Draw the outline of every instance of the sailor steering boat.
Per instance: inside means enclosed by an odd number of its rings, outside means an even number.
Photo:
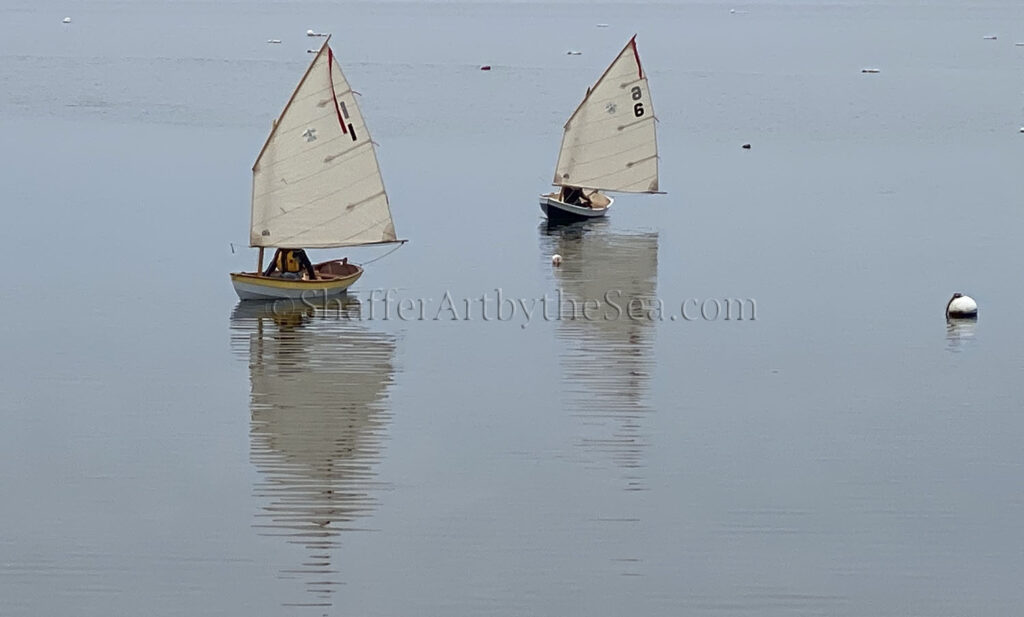
[[[635,34],[594,85],[566,123],[553,182],[560,190],[540,195],[540,206],[550,223],[572,222],[605,216],[615,200],[604,192],[643,193],[658,193],[658,155],[655,117],[646,75],[640,62]]]
[[[256,300],[320,298],[342,294],[364,273],[362,267],[340,258],[298,268],[292,262],[305,254],[297,248],[335,248],[406,242],[397,238],[374,147],[354,94],[334,56],[327,36],[271,130],[253,168],[250,246],[260,249],[256,271],[231,273],[233,287],[241,300]],[[264,271],[264,248],[277,248],[276,265]]]

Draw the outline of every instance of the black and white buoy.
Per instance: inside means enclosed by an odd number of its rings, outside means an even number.
[[[952,297],[947,304],[946,313],[946,318],[976,318],[978,311],[977,303],[974,299],[961,293],[957,292]]]

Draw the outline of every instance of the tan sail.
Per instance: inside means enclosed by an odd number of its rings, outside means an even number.
[[[634,36],[592,88],[566,124],[553,183],[558,186],[569,186],[619,192],[658,193],[658,157],[654,111],[647,80],[639,59]]]
[[[283,247],[328,248],[396,241],[395,231],[373,144],[354,95],[326,40],[275,124],[253,168],[252,220],[250,244],[255,247]]]

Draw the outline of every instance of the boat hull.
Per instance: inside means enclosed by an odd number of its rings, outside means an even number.
[[[596,202],[608,201],[603,207],[587,207],[568,204],[558,200],[558,193],[541,194],[539,201],[542,211],[551,223],[571,223],[605,216],[615,199],[598,193],[592,198]]]
[[[345,293],[349,287],[359,279],[363,273],[363,269],[358,266],[339,261],[319,263],[314,267],[319,277],[315,280],[291,279],[244,272],[230,274],[233,286],[240,300],[267,300],[284,299],[307,300],[337,296]]]

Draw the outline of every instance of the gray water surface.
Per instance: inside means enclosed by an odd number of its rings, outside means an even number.
[[[1021,289],[1018,278],[1021,178],[1024,5],[1008,2],[517,3],[141,2],[12,2],[0,5],[0,191],[5,217],[0,233],[9,265],[0,306],[0,615],[72,615],[1016,615],[1024,601],[1024,478]],[[256,266],[247,242],[252,161],[319,41],[303,34],[326,30],[372,130],[403,249],[370,264],[344,304],[278,310],[238,305],[226,273]],[[635,32],[659,121],[662,196],[619,195],[607,221],[558,230],[543,225],[535,196],[549,187],[562,125],[587,88]],[[571,302],[599,298],[610,290],[664,304],[652,319],[568,319]],[[754,300],[757,319],[683,319],[684,302]],[[977,298],[979,321],[946,323],[942,309],[954,290]],[[401,300],[424,303],[425,319],[397,317]],[[383,255],[385,248],[344,253],[363,264]],[[497,291],[521,308],[497,318]],[[564,300],[547,318],[537,308],[543,298]]]

